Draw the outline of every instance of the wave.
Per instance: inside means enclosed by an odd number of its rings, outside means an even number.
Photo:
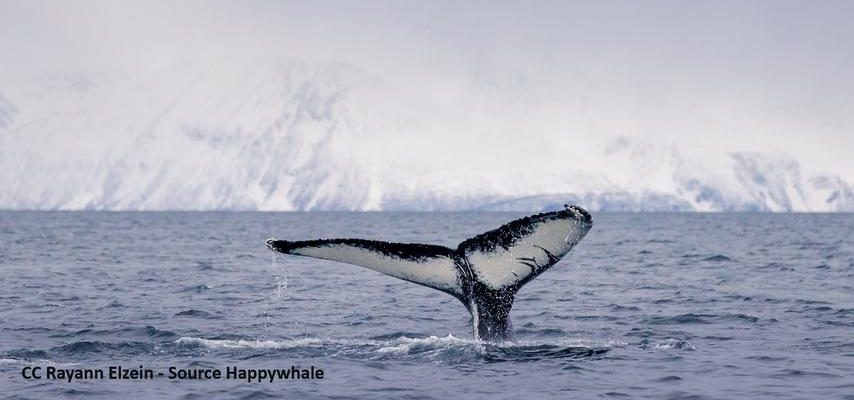
[[[73,356],[85,354],[100,353],[113,353],[117,352],[122,354],[129,355],[145,354],[150,353],[154,350],[156,344],[149,342],[129,341],[117,342],[91,341],[79,341],[52,348],[51,353],[67,356]]]
[[[221,319],[221,317],[206,311],[194,309],[190,309],[188,310],[184,310],[179,312],[174,315],[176,317],[192,317],[206,319]]]
[[[725,255],[718,254],[716,255],[710,256],[702,259],[702,261],[719,262],[726,262],[731,261],[733,260],[729,257],[725,256]]]
[[[132,326],[113,329],[95,329],[89,328],[72,331],[65,331],[53,333],[50,337],[55,338],[88,337],[99,338],[112,336],[126,338],[159,338],[168,339],[177,336],[175,333],[167,330],[162,330],[152,326]]]
[[[639,343],[639,347],[643,349],[668,350],[674,349],[681,350],[694,350],[697,348],[692,344],[685,340],[670,338],[660,340],[645,339]]]
[[[310,338],[286,340],[246,340],[242,339],[236,340],[226,340],[208,339],[192,337],[181,337],[175,341],[176,345],[215,348],[238,348],[261,349],[283,349],[301,347],[315,347],[324,345],[330,343],[338,342],[342,344],[347,341],[334,341],[330,339],[325,339]]]
[[[0,358],[0,365],[5,364],[14,364],[37,365],[47,365],[60,367],[80,365],[80,363],[56,362],[52,360],[46,359],[36,359],[14,358]]]
[[[182,337],[176,340],[175,344],[182,347],[233,350],[290,350],[322,353],[328,355],[377,360],[403,358],[426,358],[448,362],[478,360],[490,362],[539,359],[544,358],[582,358],[595,357],[606,353],[613,347],[620,347],[627,344],[613,341],[598,341],[573,338],[548,342],[526,341],[495,343],[489,343],[477,340],[459,338],[449,334],[443,337],[433,336],[419,338],[406,336],[378,339],[374,338],[362,339],[303,338],[276,340],[230,339],[224,340],[193,337]]]
[[[738,322],[757,323],[760,319],[758,316],[738,313],[736,314],[702,314],[688,313],[674,316],[654,316],[646,318],[643,322],[653,325],[670,325],[693,324],[710,324],[723,321],[728,322]]]

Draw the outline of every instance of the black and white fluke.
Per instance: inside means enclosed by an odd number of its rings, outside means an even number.
[[[592,218],[588,212],[577,206],[565,206],[564,210],[539,214],[515,220],[496,229],[463,241],[456,249],[426,244],[394,243],[360,239],[324,239],[301,241],[291,241],[268,239],[266,243],[271,250],[282,253],[324,259],[357,265],[442,291],[459,299],[471,313],[474,334],[477,339],[488,341],[499,341],[511,339],[512,330],[509,314],[516,294],[521,287],[555,264],[573,248],[592,228]]]

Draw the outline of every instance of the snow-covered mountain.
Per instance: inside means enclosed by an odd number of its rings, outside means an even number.
[[[0,93],[0,131],[9,126],[13,123],[13,115],[15,112],[14,108],[8,100],[6,100]]]
[[[528,84],[523,77],[479,76],[456,89],[439,88],[426,94],[392,83],[346,64],[289,61],[210,64],[177,63],[144,74],[115,72],[42,74],[0,87],[0,209],[192,210],[543,210],[574,202],[594,210],[807,211],[854,211],[854,186],[838,175],[813,171],[787,152],[769,151],[759,143],[748,151],[600,129],[596,116],[582,113],[595,87],[557,93],[550,96],[512,95]]]

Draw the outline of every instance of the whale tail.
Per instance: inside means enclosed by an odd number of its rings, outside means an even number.
[[[455,249],[430,244],[396,243],[359,239],[325,239],[298,241],[268,239],[266,243],[271,250],[282,253],[323,259],[357,265],[442,291],[459,299],[472,315],[474,333],[477,339],[492,341],[509,339],[512,331],[509,315],[515,295],[522,286],[555,264],[581,240],[592,227],[592,219],[589,213],[577,206],[565,206],[564,210],[539,214],[515,220],[500,227],[464,241]]]

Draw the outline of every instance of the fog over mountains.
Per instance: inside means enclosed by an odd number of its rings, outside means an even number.
[[[449,104],[442,97],[416,92],[343,62],[311,63],[290,59],[201,64],[192,62],[172,63],[149,74],[100,73],[39,73],[0,94],[0,209],[177,210],[500,210],[527,211],[552,209],[568,202],[581,204],[593,210],[636,211],[854,211],[854,185],[830,171],[817,171],[787,152],[767,151],[760,141],[750,150],[732,150],[693,138],[686,140],[602,130],[596,110],[586,111],[585,102],[596,101],[584,91],[555,92],[536,98],[528,96],[529,77],[472,73]]]
[[[456,1],[274,2],[263,0],[110,1],[56,2],[5,0],[0,13],[0,209],[197,210],[543,210],[574,202],[594,210],[800,211],[854,211],[854,23],[854,3],[829,1],[811,4],[771,1],[689,3],[667,0],[646,2]]]

